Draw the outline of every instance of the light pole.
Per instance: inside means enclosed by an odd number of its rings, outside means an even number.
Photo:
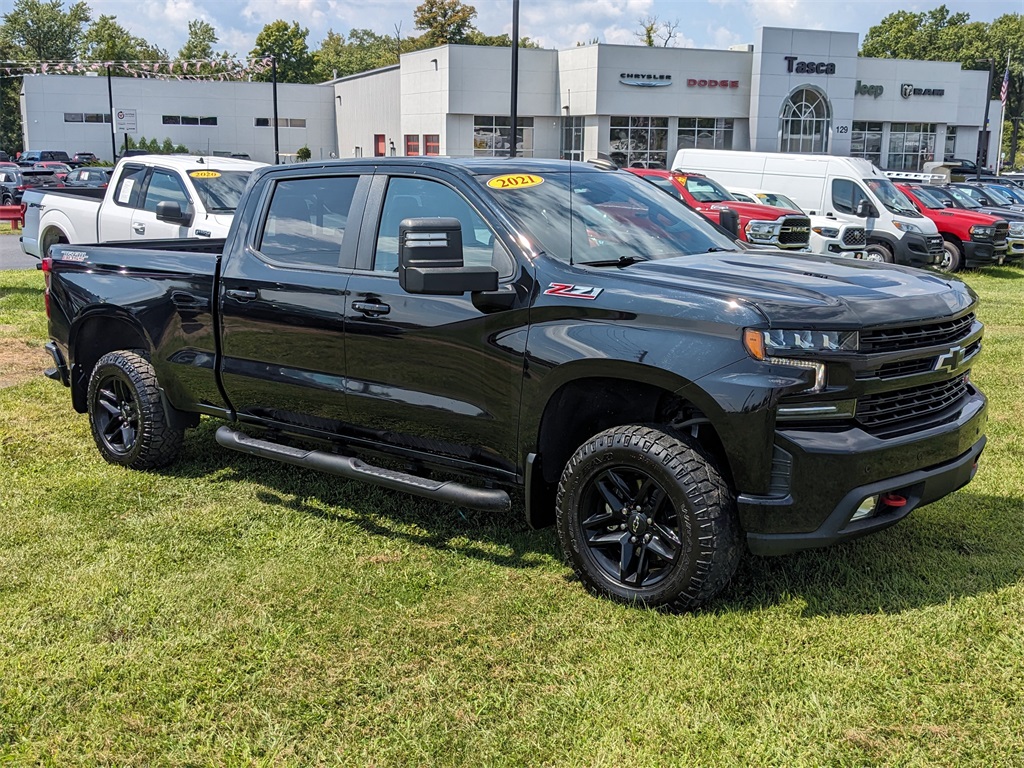
[[[513,0],[512,7],[512,39],[511,62],[511,92],[510,115],[510,144],[509,157],[516,157],[518,90],[518,65],[519,11],[519,0]]]
[[[987,58],[978,60],[989,62],[989,71],[987,88],[985,94],[984,120],[982,130],[985,136],[986,142],[990,145],[989,115],[991,97],[992,83],[994,72],[994,58]],[[981,160],[982,154],[979,147],[976,166],[976,181],[980,181],[981,171]],[[985,147],[984,157],[986,162],[988,161],[988,147]]]

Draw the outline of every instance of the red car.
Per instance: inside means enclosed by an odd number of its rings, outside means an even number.
[[[755,246],[765,246],[791,250],[807,249],[810,235],[810,220],[802,212],[764,205],[738,201],[727,191],[711,179],[700,174],[657,169],[629,168],[627,170],[666,190],[715,223],[719,223],[722,209],[732,209],[739,217],[739,238]]]
[[[72,169],[65,163],[54,161],[42,161],[34,164],[32,168],[51,170],[58,179],[62,181],[65,179]]]
[[[922,187],[898,182],[895,186],[912,202],[919,212],[934,222],[943,238],[944,256],[938,267],[941,271],[954,272],[963,267],[973,268],[1004,263],[1007,251],[1008,222],[994,215],[957,208],[947,207],[939,196]]]

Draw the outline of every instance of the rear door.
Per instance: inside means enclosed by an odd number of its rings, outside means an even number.
[[[512,256],[511,239],[486,202],[464,179],[421,167],[403,169],[388,165],[387,174],[378,169],[360,239],[359,261],[348,286],[349,301],[346,313],[346,354],[350,418],[368,440],[413,452],[421,451],[508,472],[516,470],[516,444],[532,269]],[[455,217],[461,222],[466,265],[494,265],[500,273],[500,288],[496,294],[428,295],[406,293],[398,283],[398,238],[400,221],[407,218]],[[498,294],[507,301],[492,301]]]
[[[257,201],[238,214],[241,218],[231,253],[226,255],[219,288],[221,320],[222,381],[227,398],[242,420],[272,421],[282,426],[332,434],[343,432],[347,421],[344,328],[347,284],[354,264],[361,216],[373,167],[347,171],[313,172],[300,168],[267,182]]]

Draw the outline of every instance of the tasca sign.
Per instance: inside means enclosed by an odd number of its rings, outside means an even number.
[[[137,114],[135,109],[118,109],[115,113],[115,126],[117,131],[122,132],[133,133],[137,131]]]

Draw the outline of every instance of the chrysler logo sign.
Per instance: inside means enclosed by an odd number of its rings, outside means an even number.
[[[672,76],[667,74],[633,73],[620,73],[620,83],[631,86],[646,87],[653,87],[670,86],[672,83]]]
[[[918,88],[909,83],[903,83],[901,86],[901,97],[908,100],[912,96],[944,96],[944,89],[922,88]]]

